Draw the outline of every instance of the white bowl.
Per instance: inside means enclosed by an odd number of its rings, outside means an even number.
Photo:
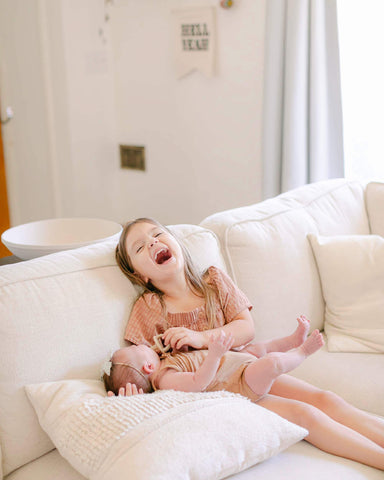
[[[121,225],[115,222],[101,219],[91,218],[59,218],[37,221],[24,224],[8,229],[0,236],[3,243],[14,255],[23,260],[26,260],[64,250],[72,249],[91,244],[101,242],[107,240],[118,240],[122,229]]]

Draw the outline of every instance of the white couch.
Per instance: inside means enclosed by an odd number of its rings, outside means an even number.
[[[25,385],[69,379],[98,379],[101,365],[110,352],[122,344],[123,332],[137,291],[121,273],[114,260],[114,244],[106,243],[51,255],[21,263],[0,267],[0,433],[3,476],[8,480],[78,480],[85,478],[62,458],[40,426],[35,411],[26,394]],[[294,330],[298,314],[304,314],[312,320],[312,328],[324,328],[325,307],[318,267],[307,235],[384,235],[384,185],[375,183],[366,185],[340,179],[305,186],[261,203],[212,215],[199,225],[177,225],[172,227],[199,260],[201,267],[216,264],[228,272],[254,305],[252,312],[256,328],[256,338],[264,339],[287,334]],[[358,407],[384,417],[384,357],[382,353],[329,352],[326,346],[301,365],[292,374],[322,388],[333,390]],[[302,440],[278,454],[233,476],[240,480],[279,478],[300,480],[309,478],[382,479],[382,472],[320,451]],[[132,478],[128,470],[125,478]],[[206,479],[202,470],[200,478]]]

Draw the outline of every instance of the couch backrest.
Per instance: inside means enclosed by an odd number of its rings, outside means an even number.
[[[379,235],[384,237],[384,183],[372,182],[367,185],[366,190],[366,205],[372,234]]]
[[[304,186],[261,203],[215,214],[204,220],[201,225],[214,231],[219,238],[228,267],[229,273],[238,285],[247,295],[254,307],[252,313],[256,327],[256,338],[264,339],[291,333],[295,327],[297,315],[306,314],[311,320],[312,328],[323,328],[324,304],[319,276],[311,248],[307,238],[308,233],[326,235],[349,234],[370,234],[369,224],[364,199],[364,186],[358,182],[350,182],[338,179]]]
[[[25,394],[24,385],[73,378],[99,379],[102,363],[111,352],[123,344],[123,333],[133,303],[137,295],[137,291],[120,271],[114,259],[114,243],[102,243],[75,250],[63,252],[12,265],[0,267],[0,327],[1,337],[0,360],[0,436],[4,475],[53,449],[53,445],[38,423],[37,417]],[[202,268],[213,264],[225,269],[215,234],[200,227],[188,225],[179,225],[171,228],[185,243]]]

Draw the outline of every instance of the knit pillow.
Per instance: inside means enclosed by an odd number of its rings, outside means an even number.
[[[221,479],[243,470],[276,454],[306,436],[306,430],[253,403],[241,396],[227,392],[190,393],[171,391],[165,391],[128,397],[106,397],[102,382],[91,380],[69,380],[27,386],[26,391],[37,413],[40,424],[50,437],[62,456],[85,477],[94,480],[122,480],[191,479]]]

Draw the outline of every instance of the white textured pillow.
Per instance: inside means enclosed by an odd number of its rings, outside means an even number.
[[[253,403],[241,396],[226,392],[188,393],[172,391],[161,391],[151,394],[128,397],[106,397],[104,387],[100,381],[88,380],[67,380],[26,386],[26,391],[37,413],[41,425],[51,438],[62,456],[85,477],[94,480],[157,480],[171,478],[175,480],[220,479],[243,470],[276,454],[307,435],[306,430]]]
[[[333,236],[329,237],[309,235],[310,240],[319,270],[326,307],[325,314],[325,325],[324,329],[328,338],[328,349],[331,351],[384,353],[384,238],[374,235]]]

